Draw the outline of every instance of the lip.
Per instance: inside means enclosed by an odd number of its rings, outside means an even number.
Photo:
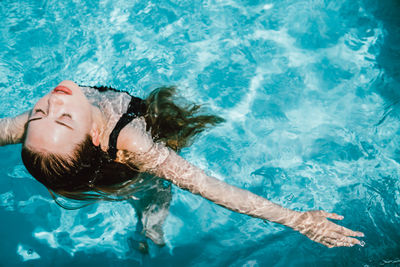
[[[59,94],[72,95],[72,90],[64,86],[60,85],[61,86],[57,86],[52,92],[54,94]]]

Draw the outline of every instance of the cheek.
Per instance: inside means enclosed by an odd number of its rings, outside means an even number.
[[[91,114],[87,110],[83,110],[81,109],[79,113],[76,114],[76,120],[77,124],[81,130],[82,131],[86,132],[91,129],[92,121]]]
[[[90,115],[91,109],[91,105],[86,98],[82,97],[76,97],[75,99],[71,99],[72,103],[73,106],[75,110],[79,111],[79,113],[84,113],[82,114]]]

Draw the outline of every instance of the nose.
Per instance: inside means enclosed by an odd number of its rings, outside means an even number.
[[[61,98],[56,95],[53,94],[49,97],[48,102],[48,113],[55,112],[55,113],[59,111],[59,109],[63,106],[64,102]]]

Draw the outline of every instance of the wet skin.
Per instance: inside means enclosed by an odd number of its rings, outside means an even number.
[[[76,144],[81,143],[88,133],[94,138],[98,132],[98,127],[93,117],[94,109],[77,84],[68,80],[62,82],[54,89],[37,101],[29,116],[25,144],[28,147],[37,151],[45,151],[60,154],[71,154]]]

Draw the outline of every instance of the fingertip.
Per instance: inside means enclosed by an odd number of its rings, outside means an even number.
[[[363,241],[356,240],[359,242],[353,243],[353,246],[357,246],[356,245],[363,247],[365,246],[365,242]]]
[[[331,215],[329,217],[333,219],[339,220],[343,220],[344,218],[344,216],[336,214],[337,213],[332,213],[328,214]]]
[[[357,236],[362,237],[366,236],[363,234],[365,233],[359,232],[357,232],[360,234]]]

